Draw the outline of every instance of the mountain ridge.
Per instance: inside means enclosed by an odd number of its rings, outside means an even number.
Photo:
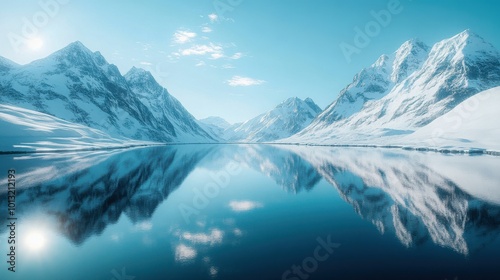
[[[400,134],[407,134],[431,122],[438,117],[443,115],[468,98],[480,92],[500,85],[500,53],[482,38],[468,29],[454,36],[436,43],[429,49],[426,45],[415,39],[406,42],[395,52],[396,58],[383,55],[373,64],[356,75],[352,83],[342,90],[338,98],[307,127],[302,131],[287,140],[292,141],[319,141],[326,140],[345,143],[351,140],[361,138],[367,141],[372,138]],[[406,61],[406,63],[394,63],[394,61]]]
[[[233,142],[262,142],[271,141],[288,137],[300,131],[306,126],[321,112],[321,108],[315,104],[311,98],[307,98],[303,100],[297,97],[290,97],[280,103],[273,109],[244,122],[235,124],[224,130],[224,139]]]
[[[8,104],[34,110],[76,123],[101,130],[115,137],[126,137],[138,140],[144,140],[166,142],[214,142],[215,140],[199,126],[193,116],[187,112],[183,106],[164,89],[156,83],[149,72],[154,88],[166,93],[163,101],[165,106],[171,106],[163,109],[174,113],[161,115],[147,102],[141,101],[137,93],[139,90],[122,75],[116,66],[107,62],[100,52],[92,52],[80,42],[76,41],[44,58],[10,69],[0,77],[0,90],[4,93],[0,98],[0,103]]]

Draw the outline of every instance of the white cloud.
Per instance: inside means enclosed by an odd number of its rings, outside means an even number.
[[[142,65],[149,66],[153,65],[151,64],[153,63],[143,61],[139,63]]]
[[[193,32],[189,31],[181,30],[179,30],[175,32],[173,37],[173,41],[178,44],[182,44],[190,42],[191,40],[197,36],[197,34]]]
[[[181,234],[182,238],[195,244],[212,245],[218,244],[222,243],[224,232],[219,229],[213,229],[209,234],[203,233],[198,233],[194,234],[189,232],[185,232]]]
[[[231,55],[231,59],[237,60],[243,57],[243,54],[240,52],[235,53],[232,57]]]
[[[204,26],[206,27],[202,27],[202,29],[201,29],[203,33],[211,33],[213,31],[210,27]]]
[[[229,80],[227,82],[229,85],[234,87],[239,86],[249,86],[260,85],[266,82],[263,80],[259,80],[247,77],[238,76],[234,76]]]
[[[258,202],[250,201],[231,201],[229,204],[229,206],[233,211],[238,212],[248,211],[252,210],[256,208],[262,207],[262,204]]]
[[[225,56],[221,53],[212,53],[211,56],[213,59],[219,59]]]
[[[218,15],[213,13],[211,14],[209,14],[208,17],[209,18],[211,22],[215,22],[218,21]]]
[[[206,65],[207,64],[203,61],[198,62],[195,66],[197,67],[201,67]]]
[[[224,57],[223,50],[222,46],[212,43],[211,43],[207,45],[195,45],[190,48],[185,49],[180,51],[180,54],[184,56],[197,55],[209,55],[213,59],[218,59]]]
[[[222,65],[222,68],[225,69],[234,69],[235,67],[233,65],[229,64],[226,64]]]
[[[179,244],[176,248],[175,253],[175,257],[176,261],[180,261],[182,262],[189,261],[193,259],[197,256],[197,252],[194,248],[187,246],[183,244]]]

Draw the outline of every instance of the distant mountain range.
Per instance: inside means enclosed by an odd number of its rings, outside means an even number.
[[[226,141],[233,142],[267,142],[284,138],[291,136],[305,128],[322,110],[316,105],[312,99],[308,98],[302,100],[296,97],[288,99],[281,103],[273,109],[256,117],[242,123],[235,124],[224,129],[222,136]]]
[[[151,73],[135,67],[122,76],[115,65],[109,64],[99,52],[92,52],[79,42],[75,42],[45,58],[26,65],[19,65],[0,56],[0,104],[13,105],[51,115],[63,120],[100,130],[112,137],[162,142],[202,143],[225,142],[270,142],[320,144],[367,144],[432,145],[446,147],[449,139],[454,147],[474,147],[499,142],[500,134],[491,122],[483,122],[480,126],[481,131],[490,131],[490,142],[480,141],[479,132],[461,124],[468,122],[464,113],[459,122],[453,114],[460,114],[456,108],[468,108],[477,103],[477,98],[493,95],[495,100],[500,90],[490,90],[500,86],[500,52],[479,36],[468,30],[430,46],[416,39],[407,41],[391,55],[382,55],[374,64],[358,73],[353,80],[324,111],[310,99],[289,98],[271,110],[242,123],[230,124],[218,117],[197,120],[163,87],[156,82]],[[460,138],[448,139],[436,131],[451,123],[460,132]],[[500,111],[488,107],[475,114],[487,119],[499,119]],[[440,144],[428,142],[429,138],[440,138]],[[432,123],[441,117],[440,124]],[[488,90],[487,94],[477,94]],[[487,106],[494,106],[492,101]]]

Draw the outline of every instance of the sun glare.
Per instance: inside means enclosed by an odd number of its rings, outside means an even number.
[[[42,250],[45,247],[46,243],[46,239],[42,231],[33,230],[35,231],[30,232],[27,237],[26,240],[26,244],[29,250],[36,251]]]
[[[42,39],[39,37],[35,37],[33,38],[32,38],[27,41],[27,45],[30,49],[35,51],[40,49],[42,48],[44,43]]]

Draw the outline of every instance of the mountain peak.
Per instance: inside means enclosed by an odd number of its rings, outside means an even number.
[[[305,110],[310,111],[312,115],[313,114],[317,115],[318,114],[322,111],[320,107],[316,104],[314,102],[311,98],[307,98],[303,100],[297,97],[291,97],[282,102],[277,106],[276,106],[275,110]]]
[[[68,43],[68,47],[73,46],[71,47],[76,47],[86,49],[88,48],[80,41],[78,40],[73,42],[69,44]]]
[[[450,38],[441,41],[435,44],[433,48],[433,52],[438,52],[459,53],[464,55],[488,54],[498,56],[498,50],[492,45],[485,40],[480,36],[471,31],[472,30],[467,29],[456,35]]]
[[[311,98],[307,97],[304,101],[310,108],[318,114],[322,112],[323,111]]]
[[[372,66],[372,67],[381,68],[385,67],[389,61],[390,59],[388,55],[383,54],[383,55],[380,56]]]
[[[124,76],[127,81],[133,83],[139,83],[137,82],[144,83],[152,83],[157,84],[156,80],[154,78],[150,72],[144,69],[133,66]]]
[[[397,54],[400,53],[404,52],[404,51],[409,49],[409,50],[417,48],[423,49],[427,51],[431,48],[430,47],[418,38],[412,38],[412,39],[405,41],[395,53]]]
[[[314,112],[318,113],[322,111],[317,105],[311,98],[307,98],[303,100],[297,97],[290,97],[284,101],[279,104],[276,108],[291,108],[308,107],[314,111]]]
[[[394,54],[394,59],[392,67],[391,81],[397,83],[403,80],[409,76],[413,72],[420,68],[425,61],[427,59],[430,47],[418,39],[414,38],[407,41],[402,44]]]
[[[288,137],[298,132],[310,124],[313,119],[322,111],[309,97],[305,101],[297,97],[291,97],[282,102],[273,109],[245,122],[231,126],[226,135],[226,140],[233,141],[259,142],[275,140]]]
[[[88,54],[92,54],[92,51],[85,46],[84,44],[79,41],[76,41],[69,44],[56,53],[64,53],[79,52],[83,52]]]
[[[127,73],[126,75],[135,75],[133,74],[138,75],[147,75],[149,73],[150,75],[150,72],[142,68],[137,67],[133,66]]]
[[[107,63],[103,57],[98,53],[94,53],[79,41],[74,42],[69,44],[65,47],[53,53],[47,57],[34,61],[29,64],[36,65],[47,65],[54,64],[61,65],[65,65],[65,67],[71,67],[82,68],[90,66],[90,65],[105,66]]]
[[[291,97],[282,102],[282,104],[291,104],[303,101],[299,98],[297,97]]]
[[[226,129],[232,125],[226,121],[226,120],[220,117],[216,116],[211,116],[203,119],[200,119],[199,122],[209,125],[215,126],[224,129]]]
[[[474,38],[481,38],[482,40],[482,37],[481,37],[469,29],[465,29],[465,30],[461,32],[454,36],[455,37]]]
[[[457,43],[472,44],[477,43],[486,44],[490,45],[482,37],[473,32],[469,29],[467,29],[447,40],[455,42]]]

